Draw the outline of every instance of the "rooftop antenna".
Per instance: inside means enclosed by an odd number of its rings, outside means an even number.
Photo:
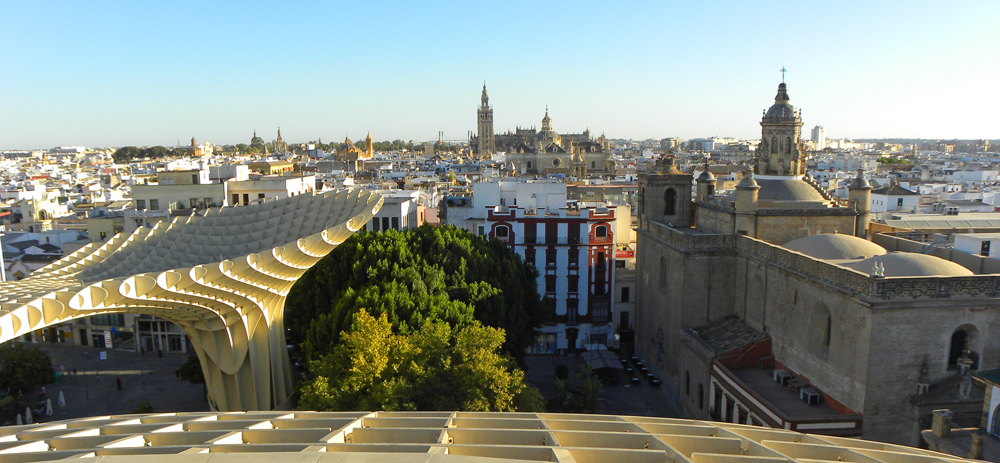
[[[787,69],[785,67],[785,63],[783,63],[783,65],[780,71],[781,71],[782,75],[782,82],[784,85],[785,81],[785,74],[787,71]]]

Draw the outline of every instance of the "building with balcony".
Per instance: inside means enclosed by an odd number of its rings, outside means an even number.
[[[616,209],[602,208],[579,209],[563,207],[556,210],[498,205],[489,210],[485,222],[488,237],[507,242],[526,261],[536,266],[539,270],[538,287],[544,298],[549,301],[551,310],[549,321],[542,328],[538,343],[532,353],[574,352],[583,349],[585,344],[598,344],[614,347],[612,292],[615,279],[615,233]]]

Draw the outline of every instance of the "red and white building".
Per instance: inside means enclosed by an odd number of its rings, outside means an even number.
[[[584,349],[584,344],[603,344],[614,348],[614,311],[612,294],[615,280],[615,231],[616,209],[592,208],[579,209],[564,207],[555,210],[500,205],[487,209],[486,226],[488,237],[508,242],[516,252],[539,269],[538,287],[540,292],[551,304],[549,321],[542,326],[541,334],[531,353],[553,353]]]

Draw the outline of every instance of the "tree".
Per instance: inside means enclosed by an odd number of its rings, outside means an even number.
[[[587,364],[581,364],[579,372],[568,379],[554,378],[555,393],[548,403],[548,411],[555,412],[584,413],[594,413],[600,410],[600,404],[603,392],[603,386],[598,377]]]
[[[54,374],[51,360],[48,354],[36,348],[26,347],[16,341],[0,346],[0,367],[3,371],[0,375],[0,387],[9,388],[10,393],[19,399],[24,393],[33,391],[37,386],[50,383]]]
[[[316,376],[301,388],[300,408],[313,410],[424,410],[513,411],[522,407],[540,412],[540,393],[524,384],[524,373],[497,351],[504,340],[504,330],[485,327],[475,322],[455,331],[447,322],[426,320],[418,330],[406,335],[394,334],[386,312],[376,318],[362,309],[354,318],[352,330],[341,334],[341,341],[332,352],[311,363],[309,368]]]
[[[359,232],[341,244],[302,277],[289,292],[285,320],[292,343],[298,343],[307,363],[332,352],[340,340],[340,333],[350,330],[356,313],[363,309],[374,315],[386,314],[395,332],[406,335],[421,328],[426,320],[440,320],[458,329],[477,321],[483,325],[504,329],[506,336],[501,350],[521,363],[525,350],[534,343],[537,330],[545,318],[544,308],[537,292],[537,269],[525,262],[503,242],[486,240],[454,227],[431,227],[426,225],[416,229],[378,233]]]
[[[181,365],[177,371],[177,376],[181,379],[186,380],[194,384],[205,384],[205,380],[199,357],[196,354],[190,353],[185,363]]]

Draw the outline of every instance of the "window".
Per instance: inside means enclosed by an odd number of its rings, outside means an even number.
[[[203,207],[207,208],[212,207],[214,202],[213,202],[212,198],[204,198],[204,200]]]
[[[478,227],[478,235],[481,236],[485,235],[485,227],[481,225],[479,226]]]
[[[159,210],[159,203],[158,199],[151,199],[150,201],[149,199],[150,210]]]
[[[194,209],[199,207],[198,202],[198,198],[189,198],[189,207]]]
[[[545,229],[545,242],[548,244],[558,244],[558,224],[554,223],[547,223]]]
[[[967,355],[972,362],[971,369],[978,369],[979,353],[972,351],[971,342],[975,336],[970,334],[976,332],[975,328],[970,325],[965,325],[954,332],[951,339],[947,369],[953,370],[958,368],[958,361],[963,355]]]
[[[570,266],[578,266],[579,262],[579,254],[577,250],[573,248],[571,248],[569,252],[569,257],[568,261]]]
[[[622,287],[620,293],[621,296],[620,301],[624,303],[630,302],[630,287]]]
[[[380,221],[377,217],[372,220],[372,231],[375,232],[379,232],[380,230]]]
[[[668,188],[664,193],[664,215],[671,216],[675,214],[676,206],[676,192],[673,188]]]
[[[232,205],[234,206],[239,205],[239,194],[235,193],[233,194],[232,195]]]
[[[592,334],[590,337],[590,344],[594,344],[607,345],[607,334]]]
[[[399,230],[399,217],[392,217],[391,220],[391,228],[395,230]]]
[[[569,244],[579,244],[580,240],[580,226],[576,224],[570,224],[567,229],[568,239]]]
[[[499,239],[507,239],[509,235],[509,231],[508,227],[504,226],[500,226],[495,229],[495,237]]]
[[[555,265],[556,263],[556,250],[552,249],[546,251],[546,265]]]
[[[199,184],[198,175],[196,174],[192,174],[192,184],[196,184],[195,185]]]
[[[104,241],[107,237],[107,233],[105,232],[100,232],[100,240]]]
[[[144,200],[136,200],[136,209],[138,210],[142,210],[146,209],[146,201]]]
[[[578,293],[579,289],[579,276],[572,275],[568,277],[568,293]]]
[[[903,206],[903,198],[898,198],[897,201],[897,206]]]
[[[594,161],[591,162],[591,167],[592,169],[596,168],[596,162]]]
[[[545,291],[548,293],[552,293],[556,292],[556,276],[546,276]]]
[[[528,161],[527,164],[527,169],[531,169],[532,168],[532,164],[531,161]]]
[[[265,199],[265,193],[258,193],[257,199]]]
[[[530,248],[525,251],[526,253],[524,258],[525,262],[531,264],[531,265],[535,265],[535,250]]]
[[[607,227],[605,226],[598,226],[596,229],[596,237],[601,238],[606,238],[607,236]]]
[[[390,221],[389,217],[382,217],[381,220],[381,226],[383,231],[387,231],[390,230]]]
[[[599,270],[604,270],[605,264],[605,253],[603,252],[598,252],[597,257],[596,264],[596,268]]]
[[[537,235],[537,223],[530,223],[525,225],[525,240],[524,238],[525,243],[536,243]]]
[[[244,206],[245,205],[249,204],[249,194],[247,193],[244,193],[242,196]]]

